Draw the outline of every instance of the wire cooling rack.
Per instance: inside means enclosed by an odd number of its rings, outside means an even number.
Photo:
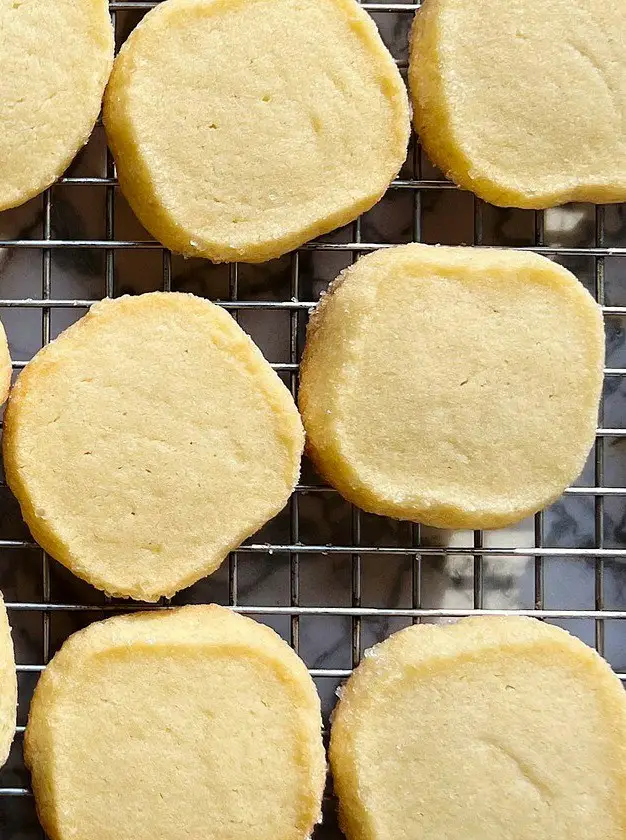
[[[59,183],[26,206],[0,215],[0,313],[10,339],[16,372],[39,350],[101,297],[158,289],[191,291],[221,302],[252,336],[295,395],[299,360],[309,310],[329,281],[364,252],[408,241],[512,247],[538,251],[571,268],[604,308],[607,332],[607,363],[603,405],[595,447],[581,478],[553,507],[516,527],[496,532],[445,532],[371,516],[349,505],[304,465],[302,479],[286,510],[234,554],[216,574],[179,594],[172,603],[215,602],[227,604],[275,627],[303,657],[320,690],[326,721],[334,703],[336,688],[358,662],[364,649],[410,622],[447,620],[477,612],[503,612],[533,615],[566,627],[606,656],[623,680],[626,676],[626,519],[623,502],[626,495],[626,351],[623,326],[626,315],[626,224],[623,206],[572,205],[540,213],[492,208],[444,180],[413,143],[405,166],[380,204],[351,225],[304,246],[295,253],[262,266],[218,265],[175,257],[155,243],[134,218],[120,194],[101,126],[97,126],[91,141]],[[53,562],[31,540],[5,483],[0,486],[0,579],[14,633],[19,684],[18,732],[8,764],[0,773],[0,834],[4,840],[41,838],[22,756],[22,737],[32,691],[41,670],[68,635],[93,620],[143,606],[107,598]],[[402,70],[406,68],[408,31],[416,5],[400,3],[365,3]],[[118,46],[153,2],[110,2]],[[325,820],[315,837],[339,838],[331,795],[325,802]]]

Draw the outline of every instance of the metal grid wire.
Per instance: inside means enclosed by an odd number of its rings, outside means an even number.
[[[605,464],[626,434],[626,424],[605,426],[602,412],[595,448],[580,484],[567,490],[562,503],[582,501],[590,525],[581,533],[575,512],[567,518],[541,512],[524,532],[464,533],[455,541],[414,524],[394,525],[348,506],[307,469],[289,504],[283,528],[275,537],[256,537],[232,554],[216,584],[196,596],[183,593],[174,601],[217,600],[275,626],[304,658],[322,694],[326,715],[332,706],[336,687],[359,661],[366,645],[407,623],[449,619],[473,613],[510,612],[561,622],[605,653],[605,627],[610,624],[614,664],[619,672],[626,670],[623,658],[626,598],[621,598],[621,584],[626,590],[626,537],[618,526],[606,544],[607,500],[620,504],[626,493],[626,472],[617,483],[605,484]],[[9,327],[12,310],[35,310],[41,317],[41,346],[54,337],[52,318],[60,312],[65,325],[100,296],[59,296],[55,293],[54,260],[62,250],[75,257],[83,251],[102,254],[102,294],[119,295],[118,261],[121,254],[162,254],[158,283],[154,279],[154,262],[150,262],[151,288],[178,289],[173,255],[151,239],[119,234],[116,213],[121,205],[113,162],[107,150],[101,175],[70,173],[43,195],[40,227],[33,236],[0,234],[0,252],[10,256],[25,250],[30,265],[41,263],[40,293],[36,297],[7,296],[0,266],[0,314]],[[19,560],[23,573],[4,591],[17,645],[20,706],[18,734],[10,761],[0,776],[0,831],[6,840],[40,837],[21,755],[21,741],[33,682],[65,637],[88,621],[143,606],[106,598],[71,581],[25,533],[21,535],[0,508],[0,556],[3,574]],[[391,212],[395,195],[402,193],[401,212],[407,233],[401,241],[445,241],[508,246],[538,251],[568,265],[587,265],[588,283],[620,343],[626,299],[606,298],[605,261],[626,257],[626,224],[607,240],[604,207],[582,209],[582,217],[594,227],[581,244],[546,237],[546,212],[512,211],[530,232],[524,241],[503,233],[505,225],[486,234],[486,215],[495,212],[434,173],[415,142],[402,175],[390,186]],[[393,236],[372,238],[373,227],[363,217],[340,233],[308,244],[288,257],[287,281],[279,300],[270,294],[242,295],[242,265],[227,266],[227,295],[209,294],[249,327],[257,313],[272,312],[284,316],[286,341],[281,358],[273,364],[296,394],[299,359],[308,311],[314,304],[311,252],[339,255],[342,268],[364,252],[395,244]],[[54,230],[55,204],[59,191],[88,191],[104,210],[103,236],[70,236]],[[413,4],[363,3],[383,30],[389,15],[391,39],[398,38],[417,7]],[[616,366],[605,369],[607,387],[613,396],[612,423],[624,416],[626,403],[619,393],[626,368]],[[255,562],[270,568],[261,599],[253,584],[242,598],[242,564],[248,581]],[[109,2],[113,22],[118,25],[120,14],[147,11],[154,2]],[[466,213],[469,200],[471,232],[454,233],[462,202]],[[315,643],[333,621],[338,629],[321,654]],[[272,564],[283,570],[287,583],[272,594]],[[321,504],[313,528],[302,508],[313,500]],[[316,836],[337,837],[332,815]],[[546,541],[546,519],[572,527],[553,530]],[[606,565],[611,569],[612,598],[605,598]],[[447,216],[441,218],[434,204],[446,195]],[[332,571],[315,589],[316,567]],[[324,531],[324,522],[336,516],[342,527]],[[391,586],[378,584],[391,569],[396,576]],[[33,592],[32,577],[39,577],[38,597],[20,597]],[[400,45],[399,67],[406,67],[405,45]],[[573,585],[584,572],[583,594]],[[13,365],[18,371],[28,360],[20,357]],[[498,592],[504,588],[510,597],[500,603]],[[333,659],[333,646],[341,648],[343,657]],[[510,211],[498,211],[500,219],[510,219]],[[314,538],[330,532],[331,540]],[[12,505],[6,494],[1,504]]]

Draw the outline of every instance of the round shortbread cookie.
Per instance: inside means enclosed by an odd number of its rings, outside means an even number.
[[[0,321],[0,405],[5,402],[8,396],[11,384],[12,372],[12,363],[6,333],[4,327]]]
[[[626,4],[621,0],[546,0],[540,4],[532,0],[481,0],[480,4],[461,0],[425,0],[416,15],[411,38],[409,73],[415,128],[430,159],[453,180],[493,204],[539,209],[571,201],[614,202],[626,200],[626,143],[623,126],[626,109],[626,64],[623,60],[623,46],[626,39]]]
[[[113,63],[114,40],[107,0],[0,0],[0,31],[2,35],[0,56],[0,211],[20,205],[52,184],[65,170],[79,150],[87,142],[99,114],[103,93]]]
[[[299,402],[307,435],[308,452],[322,475],[348,499],[367,511],[445,528],[496,528],[518,520],[553,502],[580,473],[594,439],[603,372],[604,336],[601,310],[573,274],[534,253],[465,248],[436,247],[413,244],[374,252],[343,272],[311,316],[302,364]]]
[[[443,627],[419,625],[404,629],[370,651],[344,688],[332,724],[330,755],[342,826],[349,840],[375,840],[465,838],[524,840],[622,840],[626,831],[626,694],[606,662],[594,651],[564,631],[533,619],[480,617]]]
[[[320,701],[304,663],[273,630],[219,606],[193,606],[176,610],[122,616],[95,623],[70,637],[43,673],[32,700],[24,745],[25,760],[31,772],[38,813],[50,840],[178,840],[203,837],[227,840],[301,840],[308,837],[319,818],[326,768],[321,733]]]
[[[353,0],[166,0],[149,13],[128,39],[117,57],[105,99],[104,120],[123,192],[144,226],[166,246],[187,256],[203,256],[215,261],[261,262],[278,256],[315,237],[349,222],[378,202],[404,161],[410,132],[408,100],[402,78],[368,14]]]
[[[0,596],[0,767],[5,763],[8,757],[14,736],[16,727],[17,687],[16,670],[13,643],[6,608],[1,593]]]
[[[215,570],[228,553],[284,507],[297,480],[304,437],[300,419],[291,395],[251,340],[222,308],[189,294],[153,293],[104,301],[37,354],[20,375],[10,397],[5,417],[4,460],[7,481],[20,502],[25,521],[43,548],[80,577],[111,594],[150,601],[169,596]]]

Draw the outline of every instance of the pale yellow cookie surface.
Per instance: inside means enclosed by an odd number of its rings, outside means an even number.
[[[447,627],[412,626],[372,649],[346,685],[333,720],[330,753],[335,788],[340,800],[341,821],[348,840],[396,840],[400,838],[491,840],[621,840],[626,832],[626,695],[612,670],[594,651],[564,631],[528,618],[472,618]]]
[[[248,336],[222,308],[194,296],[173,293],[156,293],[103,301],[38,354],[25,368],[12,391],[5,418],[4,459],[6,475],[34,537],[50,554],[81,577],[109,593],[152,601],[173,593],[215,570],[229,552],[283,508],[298,478],[303,439],[301,422],[291,395]]]
[[[190,256],[204,256],[216,261],[265,262],[356,218],[381,197],[405,160],[409,131],[408,101],[404,84],[369,15],[351,0],[168,0],[148,14],[119,52],[105,99],[104,119],[124,194],[144,226],[167,247]]]
[[[69,638],[43,673],[32,700],[25,738],[25,761],[30,768],[39,816],[50,840],[186,840],[208,836],[216,840],[305,840],[319,817],[325,776],[319,696],[302,660],[271,629],[217,606],[193,606],[177,610],[123,616],[96,623]]]
[[[622,129],[626,112],[626,64],[623,59],[623,47],[626,36],[626,4],[621,0],[549,0],[539,3],[529,0],[481,0],[480,4],[460,0],[425,0],[415,19],[412,35],[409,78],[414,107],[414,125],[431,160],[455,181],[493,204],[541,209],[570,201],[613,202],[626,200],[626,138]]]
[[[5,402],[8,396],[11,383],[12,371],[12,363],[6,333],[4,327],[0,321],[0,405]]]
[[[6,762],[15,733],[16,723],[17,695],[17,684],[14,651],[10,627],[4,602],[0,594],[0,767]]]
[[[442,527],[459,528],[496,528],[523,518],[553,501],[579,475],[594,439],[603,371],[604,337],[601,310],[573,275],[543,257],[521,252],[408,245],[374,252],[342,273],[311,317],[302,365],[299,402],[307,435],[308,451],[321,474],[347,498],[367,511]]]
[[[0,0],[0,126],[0,211],[21,204],[44,190],[62,174],[76,154],[88,140],[99,113],[103,94],[113,61],[114,41],[107,0]]]

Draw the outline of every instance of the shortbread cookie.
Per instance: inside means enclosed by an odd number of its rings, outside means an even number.
[[[283,508],[298,478],[304,434],[293,398],[251,340],[222,308],[189,294],[155,293],[98,302],[83,319],[38,353],[20,375],[10,397],[5,419],[4,460],[7,479],[35,539],[53,556],[80,577],[111,594],[150,601],[172,594],[215,570],[228,553]]]
[[[0,768],[8,758],[16,727],[17,685],[14,652],[11,631],[2,595],[0,593]]]
[[[6,333],[0,321],[0,405],[5,402],[8,396],[11,383],[12,373],[12,363]]]
[[[531,253],[480,249],[433,247],[414,244],[373,252],[342,273],[311,317],[301,371],[300,405],[307,434],[308,451],[322,475],[348,499],[368,511],[445,528],[495,528],[519,520],[552,502],[579,475],[594,439],[603,371],[604,337],[601,310],[573,275],[558,265]]]
[[[33,697],[25,738],[25,761],[30,768],[38,813],[50,840],[178,840],[203,837],[224,840],[304,840],[319,818],[325,772],[319,697],[303,662],[271,629],[220,607],[194,606],[175,610],[122,616],[96,623],[70,637],[42,675]]]
[[[81,147],[87,142],[99,114],[103,92],[113,63],[114,41],[107,0],[0,0],[0,125],[0,211],[19,205],[41,192],[62,174]]]
[[[623,59],[623,46],[626,39],[626,4],[621,0],[578,0],[573,4],[567,0],[515,0],[482,0],[478,3],[461,0],[425,0],[417,14],[412,33],[409,76],[414,108],[414,124],[429,158],[453,180],[493,204],[530,208],[544,208],[571,201],[614,202],[626,200],[626,142],[623,125],[626,109],[626,64]]]
[[[566,632],[533,619],[481,617],[442,627],[419,625],[405,629],[372,649],[347,683],[335,714],[331,734],[330,757],[343,828],[349,840],[375,840],[465,838],[473,840],[591,840],[622,840],[626,831],[626,697],[618,679],[597,653]]]
[[[104,120],[123,192],[144,226],[166,246],[185,255],[207,257],[214,261],[262,262],[278,256],[315,237],[349,222],[378,202],[404,161],[409,135],[408,99],[402,80],[369,15],[353,0],[166,0],[150,12],[125,43],[116,61],[105,99]]]

